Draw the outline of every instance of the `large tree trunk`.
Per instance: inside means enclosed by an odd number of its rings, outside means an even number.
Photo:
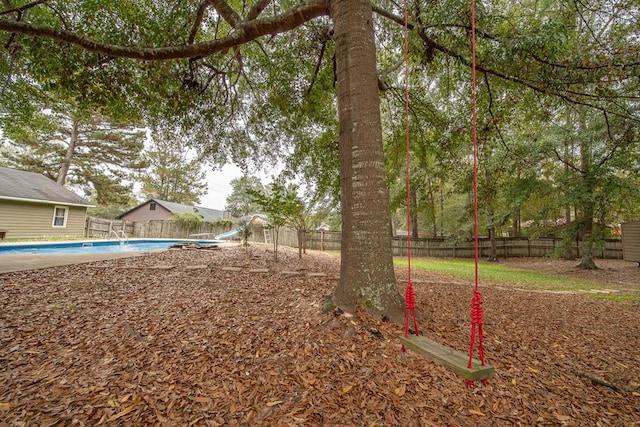
[[[581,178],[584,191],[581,197],[582,224],[581,261],[577,267],[581,269],[597,269],[593,255],[593,235],[594,213],[594,201],[593,196],[595,185],[595,180],[593,176],[590,145],[583,139],[580,144],[581,167]],[[581,119],[580,124],[584,128],[584,123]]]
[[[593,250],[593,209],[588,209],[584,212],[583,225],[583,229],[581,247],[581,261],[577,268],[582,269],[588,269],[593,270],[598,268],[594,261]]]
[[[72,131],[68,147],[57,177],[57,184],[61,185],[65,185],[68,174],[73,157],[75,155],[75,151],[78,139],[79,131],[79,122],[77,119],[73,119]]]
[[[516,238],[520,237],[521,229],[521,208],[518,206],[513,209],[512,220],[512,237]]]
[[[391,251],[391,227],[389,211],[389,196],[385,177],[380,113],[378,93],[374,35],[371,4],[368,0],[332,0],[330,4],[330,14],[333,20],[336,50],[337,91],[340,135],[339,146],[341,177],[342,229],[341,270],[340,280],[334,292],[334,303],[346,311],[365,310],[377,317],[402,322],[404,317],[403,301],[397,289]]]

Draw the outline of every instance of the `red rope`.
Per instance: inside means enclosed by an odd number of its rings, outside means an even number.
[[[472,58],[472,126],[473,148],[473,194],[474,216],[474,250],[475,272],[475,287],[472,302],[471,321],[472,325],[471,330],[470,347],[468,368],[472,368],[473,357],[476,341],[476,332],[478,336],[478,352],[480,361],[483,367],[485,364],[484,357],[482,324],[483,326],[482,301],[479,289],[479,278],[478,269],[479,259],[478,226],[478,201],[477,178],[477,160],[478,156],[477,141],[477,95],[476,72],[475,7],[475,0],[471,0],[471,36]],[[466,384],[470,386],[474,385],[473,381],[465,380]],[[482,380],[483,384],[488,380]]]
[[[408,25],[408,15],[407,0],[404,0],[404,12],[405,64],[405,138],[406,160],[406,192],[407,214],[407,249],[408,271],[408,282],[411,283],[411,196],[411,187],[410,183],[411,169],[410,160],[411,162],[410,145],[409,120],[409,61],[408,50],[409,46]]]
[[[415,304],[415,296],[411,279],[411,189],[410,182],[411,170],[410,163],[411,157],[410,153],[409,120],[409,54],[408,15],[407,0],[404,0],[404,34],[405,44],[404,48],[405,60],[405,138],[406,160],[406,186],[407,220],[407,269],[408,281],[405,293],[405,313],[404,336],[408,337],[410,317],[413,316],[414,332],[415,337],[419,335],[419,331],[416,317]],[[404,353],[405,349],[403,344],[402,350]]]
[[[409,330],[410,316],[414,317],[413,318],[414,335],[417,336],[419,335],[418,325],[417,323],[415,305],[415,296],[413,287],[412,282],[409,281],[406,288],[405,297],[405,312],[404,335],[406,337],[408,337]],[[403,346],[402,350],[405,351],[404,346]]]

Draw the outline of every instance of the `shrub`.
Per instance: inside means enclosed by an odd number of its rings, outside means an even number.
[[[171,215],[171,220],[178,223],[188,230],[192,230],[196,228],[203,222],[203,218],[199,214],[195,213],[190,213],[175,213]]]
[[[229,219],[220,218],[212,222],[213,225],[215,226],[219,226],[227,228],[228,226],[229,228],[232,227],[234,225],[234,221],[233,221]]]

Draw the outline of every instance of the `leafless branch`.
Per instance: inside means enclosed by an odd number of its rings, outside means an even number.
[[[554,146],[553,150],[556,157],[561,163],[574,171],[584,176],[585,172],[585,171],[577,167],[572,163],[564,159],[560,154],[557,149]]]
[[[491,120],[495,127],[500,141],[502,145],[505,149],[508,154],[510,150],[504,139],[497,119],[494,114],[493,109],[493,95],[490,84],[489,80],[486,74],[484,74],[484,79],[487,89],[489,96],[489,100],[488,111],[491,117]]]
[[[195,20],[188,38],[188,44],[193,44],[196,35],[199,29],[203,19],[205,11],[209,4],[209,0],[203,0],[200,4],[197,11]]]
[[[601,167],[614,157],[615,154],[618,150],[624,143],[620,140],[616,141],[611,132],[611,127],[608,115],[605,111],[603,114],[607,130],[607,134],[608,138],[613,144],[612,149],[598,162],[598,166]]]
[[[595,384],[603,385],[617,391],[636,392],[640,391],[640,387],[633,387],[625,386],[610,382],[603,379],[599,377],[589,373],[580,371],[576,371],[576,374],[581,377],[591,380]]]
[[[327,40],[325,40],[322,44],[314,72],[313,76],[312,76],[310,84],[306,92],[305,91],[305,96],[308,96],[310,94],[313,87],[315,83],[317,77],[320,70],[325,51],[326,47]]]

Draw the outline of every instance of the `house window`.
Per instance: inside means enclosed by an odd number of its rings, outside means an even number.
[[[68,207],[56,206],[54,208],[52,227],[59,227],[63,228],[67,226],[66,225],[68,214]]]
[[[150,204],[150,210],[156,210],[156,203],[152,202]]]

